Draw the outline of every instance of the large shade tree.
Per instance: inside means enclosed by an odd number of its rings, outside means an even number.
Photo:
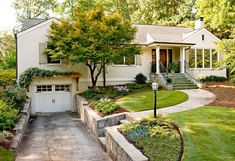
[[[57,1],[55,0],[14,0],[13,3],[13,7],[15,8],[17,16],[17,20],[20,22],[27,18],[48,18],[50,17],[50,13],[52,13],[53,8],[55,8],[57,4]]]
[[[220,38],[227,38],[230,36],[231,32],[231,28],[235,26],[235,1],[233,0],[209,0],[211,1],[205,0],[197,0],[196,3],[197,11],[197,15],[199,16],[203,16],[204,18],[206,27]]]
[[[232,75],[235,74],[235,27],[232,31],[232,33],[229,39],[224,39],[217,44],[217,52],[222,52],[223,54],[223,60],[219,63],[223,66],[227,68],[229,72],[228,74]]]
[[[97,5],[96,7],[86,10],[86,12],[81,12],[81,7],[79,4],[73,11],[73,17],[71,21],[64,19],[59,23],[53,23],[49,32],[48,47],[46,53],[51,55],[55,59],[68,60],[71,64],[78,63],[82,63],[86,65],[89,69],[92,82],[92,86],[95,87],[99,76],[104,70],[105,74],[105,68],[107,64],[112,63],[116,59],[122,56],[125,56],[139,54],[141,48],[136,44],[131,43],[135,37],[136,29],[132,27],[132,24],[117,13],[109,14],[105,13],[104,9],[101,5]]]

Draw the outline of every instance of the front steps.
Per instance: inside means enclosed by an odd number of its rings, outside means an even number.
[[[168,77],[170,77],[172,81],[170,84],[172,85],[174,91],[175,90],[191,89],[197,89],[198,87],[189,79],[182,73],[170,73],[169,72]],[[167,74],[165,73],[161,73],[164,79],[166,80],[167,76]]]

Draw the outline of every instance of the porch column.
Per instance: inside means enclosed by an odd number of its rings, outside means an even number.
[[[159,45],[156,49],[156,73],[160,73],[160,63],[159,65],[160,57],[160,49]]]
[[[180,62],[181,60],[180,71],[181,73],[185,73],[185,47],[181,47],[180,54]]]

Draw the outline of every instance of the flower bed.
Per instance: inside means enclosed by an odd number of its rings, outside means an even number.
[[[120,131],[126,138],[128,140],[132,143],[140,150],[148,157],[150,161],[160,161],[165,160],[172,161],[181,160],[182,155],[183,151],[183,143],[182,138],[179,131],[175,125],[171,122],[161,118],[157,118],[157,120],[151,119],[145,119],[127,124],[125,124],[120,130],[119,128]]]
[[[119,85],[103,87],[98,87],[94,89],[89,89],[82,93],[81,94],[84,98],[90,102],[92,102],[92,108],[96,110],[98,114],[102,116],[107,115],[113,114],[116,113],[125,112],[128,110],[123,109],[118,105],[115,103],[114,103],[117,98],[130,94],[142,91],[146,91],[151,89],[150,86],[151,88],[150,84],[141,84],[131,83],[133,84]]]

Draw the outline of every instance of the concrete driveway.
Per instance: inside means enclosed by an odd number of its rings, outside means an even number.
[[[83,123],[78,119],[76,115],[68,113],[61,113],[59,114],[55,114],[44,116],[38,116],[30,125],[29,130],[26,136],[24,138],[20,150],[18,151],[16,161],[110,161],[109,158],[95,139],[87,130]]]

